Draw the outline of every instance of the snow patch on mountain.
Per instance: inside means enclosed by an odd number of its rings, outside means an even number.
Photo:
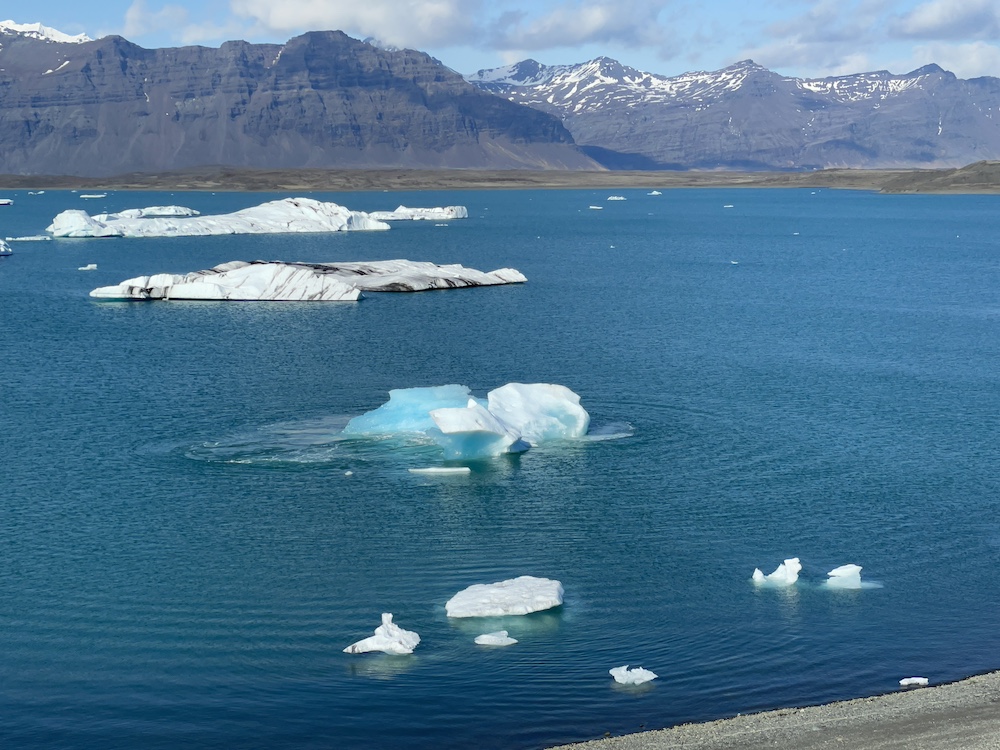
[[[20,24],[10,20],[0,22],[0,34],[16,35],[49,42],[78,44],[93,41],[86,33],[72,36],[52,28],[45,26],[40,23]]]

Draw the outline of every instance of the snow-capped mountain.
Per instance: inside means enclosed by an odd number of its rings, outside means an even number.
[[[77,44],[94,41],[85,34],[81,34],[73,36],[64,33],[52,28],[45,26],[40,23],[20,24],[10,20],[0,22],[0,35],[19,36],[39,40],[58,43]]]
[[[781,76],[747,59],[720,70],[692,72],[672,77],[646,73],[604,57],[577,65],[549,66],[530,60],[466,76],[475,85],[519,103],[558,115],[578,142],[610,166],[767,168],[960,166],[980,159],[1000,159],[1000,78],[983,78],[963,81],[933,64],[899,76],[885,71],[818,79],[801,79]]]

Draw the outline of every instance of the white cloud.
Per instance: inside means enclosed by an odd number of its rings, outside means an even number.
[[[931,0],[918,6],[909,12],[898,16],[890,26],[890,30],[895,36],[923,39],[952,40],[994,38],[1000,37],[1000,17],[998,17],[998,3],[993,0]]]
[[[983,76],[996,76],[1000,68],[1000,46],[982,41],[973,41],[965,43],[953,44],[936,42],[915,46],[912,59],[901,64],[900,69],[912,70],[932,62],[953,73],[960,78],[971,78]]]
[[[482,33],[476,22],[482,9],[481,0],[358,0],[354,2],[339,0],[305,0],[278,2],[271,0],[230,0],[231,9],[239,17],[252,20],[262,31],[291,35],[310,30],[342,30],[351,35],[362,37],[375,37],[389,45],[421,49],[429,47],[468,44]]]
[[[539,16],[529,17],[525,12],[505,14],[495,22],[491,31],[491,46],[500,49],[541,50],[559,47],[572,47],[594,43],[623,44],[644,47],[662,46],[668,36],[658,17],[666,2],[644,2],[633,0],[599,0],[590,2],[567,2],[556,6]]]
[[[126,11],[123,28],[120,34],[131,41],[150,34],[160,33],[166,31],[172,32],[188,23],[188,13],[185,8],[175,5],[166,5],[155,11],[150,10],[145,0],[135,0]]]

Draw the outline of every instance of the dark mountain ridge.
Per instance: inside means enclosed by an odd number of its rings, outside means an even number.
[[[399,167],[418,168],[526,168],[591,169],[600,167],[578,149],[557,117],[511,103],[471,86],[462,77],[420,51],[382,49],[336,32],[309,32],[280,45],[229,41],[218,48],[196,47],[145,49],[117,36],[73,44],[0,30],[0,173],[21,174],[105,175],[173,170],[208,165],[265,168]]]

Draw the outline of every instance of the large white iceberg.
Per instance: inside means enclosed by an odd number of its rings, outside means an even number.
[[[580,405],[578,395],[564,386],[549,384],[518,384],[514,383],[491,391],[485,400],[472,397],[468,386],[454,385],[391,390],[388,402],[376,409],[354,418],[345,426],[344,433],[350,435],[372,435],[417,434],[431,439],[440,445],[448,459],[469,460],[521,452],[544,441],[581,438],[589,428],[589,415]]]
[[[438,265],[427,262],[393,260],[355,263],[295,263],[256,261],[232,261],[207,270],[184,274],[156,274],[128,279],[116,285],[93,289],[89,295],[96,298],[122,300],[255,300],[352,301],[359,299],[361,292],[395,292],[519,283],[527,279],[513,268],[484,272],[455,265]]]
[[[654,672],[640,667],[630,669],[628,664],[608,670],[618,684],[637,685],[646,683],[658,677]]]
[[[239,234],[304,233],[390,229],[388,224],[371,218],[367,213],[352,211],[338,204],[306,198],[285,198],[223,215],[205,216],[161,216],[151,217],[116,214],[104,214],[104,221],[81,210],[67,210],[57,215],[46,231],[57,237],[164,237]]]
[[[343,652],[355,654],[371,652],[383,652],[389,654],[411,654],[420,641],[420,637],[416,632],[404,630],[392,622],[393,614],[383,612],[381,625],[375,629],[374,634],[345,648]]]
[[[482,617],[492,617],[514,615],[523,615],[556,607],[562,605],[564,592],[562,584],[556,580],[527,576],[520,577],[491,584],[477,584],[470,586],[454,595],[445,605],[447,616],[455,618]]]
[[[773,572],[765,576],[763,572],[758,568],[754,570],[752,577],[753,582],[757,585],[775,586],[778,587],[789,586],[795,583],[802,568],[799,558],[790,558],[785,560]]]
[[[401,205],[393,211],[378,211],[368,212],[371,218],[382,221],[417,220],[426,220],[443,221],[455,219],[463,219],[468,217],[468,212],[465,206],[453,206],[426,208],[412,208]]]

